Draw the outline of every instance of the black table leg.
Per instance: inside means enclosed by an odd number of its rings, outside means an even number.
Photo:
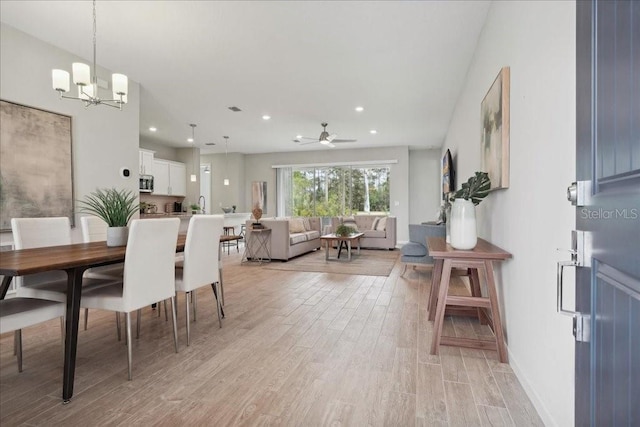
[[[13,276],[5,276],[4,278],[3,276],[2,284],[0,290],[0,299],[4,299],[13,278]]]
[[[66,269],[68,278],[67,285],[67,300],[66,323],[65,348],[63,381],[63,403],[68,404],[73,394],[78,333],[80,306],[82,279],[85,268]]]
[[[343,245],[345,244],[345,241],[339,241],[339,243],[337,259],[339,259],[341,254],[341,250],[343,249]]]

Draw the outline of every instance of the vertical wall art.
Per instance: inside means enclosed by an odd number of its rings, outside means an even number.
[[[69,217],[73,225],[73,195],[71,117],[2,100],[0,104],[0,178],[0,230],[11,230],[10,220],[14,217],[43,217],[64,216]]]
[[[481,103],[481,121],[482,125],[481,142],[482,170],[488,173],[491,180],[491,189],[509,188],[509,145],[510,123],[510,67],[503,67],[491,86]]]

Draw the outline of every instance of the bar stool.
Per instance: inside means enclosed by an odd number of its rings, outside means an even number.
[[[237,250],[238,254],[239,253],[238,242],[237,240],[233,241],[229,241],[223,242],[223,248],[226,247],[228,256],[230,253],[230,248],[231,246],[235,246]],[[224,226],[223,229],[223,234],[228,236],[229,235],[235,235],[235,227],[233,226]]]

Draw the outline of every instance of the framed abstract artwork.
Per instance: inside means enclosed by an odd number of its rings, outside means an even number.
[[[501,189],[509,187],[509,145],[510,123],[510,67],[503,67],[494,81],[481,103],[481,170],[487,172],[491,181],[491,189]]]
[[[18,217],[25,218],[63,216],[70,218],[72,226],[74,222],[73,208],[74,210],[72,163],[71,117],[2,100],[0,104],[0,175],[0,230],[11,230],[11,218]]]

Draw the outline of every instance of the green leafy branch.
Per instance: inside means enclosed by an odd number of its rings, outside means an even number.
[[[475,172],[475,175],[469,178],[467,182],[462,184],[462,187],[458,190],[450,197],[450,201],[454,201],[456,199],[460,199],[471,200],[474,205],[478,205],[489,193],[491,186],[491,182],[487,172]]]

